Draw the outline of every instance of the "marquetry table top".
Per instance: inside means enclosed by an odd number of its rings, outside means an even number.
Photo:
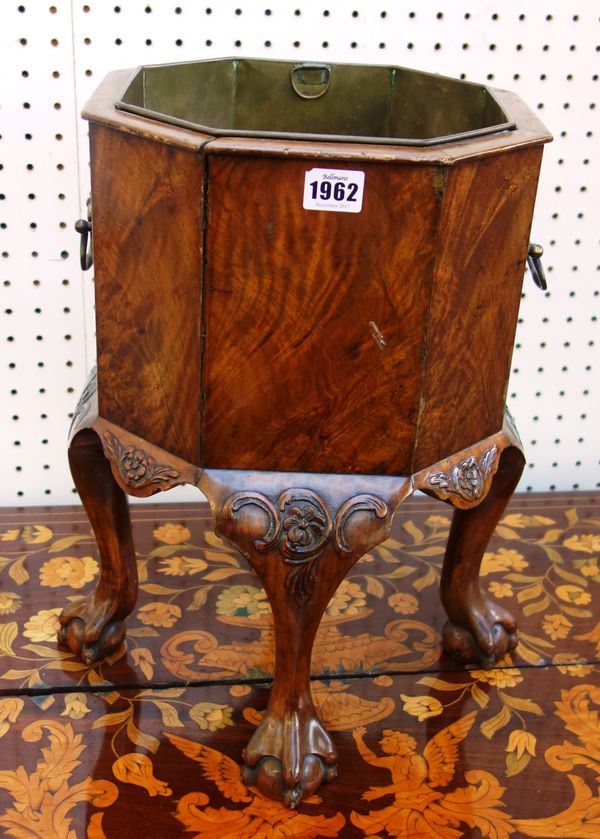
[[[516,652],[491,671],[463,668],[440,653],[441,612],[436,584],[450,522],[443,506],[426,499],[408,500],[397,517],[391,539],[356,564],[330,603],[317,638],[312,662],[314,700],[339,752],[340,776],[293,811],[240,784],[240,754],[264,710],[274,661],[270,609],[259,582],[244,561],[214,535],[207,507],[148,505],[133,507],[134,534],[142,583],[138,604],[129,620],[127,642],[109,662],[88,667],[55,642],[57,616],[67,599],[87,592],[98,573],[97,550],[81,508],[5,509],[0,514],[0,825],[8,836],[88,837],[118,839],[143,818],[157,837],[367,837],[427,836],[458,839],[474,830],[490,836],[596,837],[600,835],[597,777],[600,771],[600,611],[600,496],[579,494],[516,496],[496,532],[483,562],[482,587],[511,609],[519,623],[521,640]]]

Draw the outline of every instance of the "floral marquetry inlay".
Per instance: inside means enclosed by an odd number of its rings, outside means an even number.
[[[91,590],[99,574],[93,538],[83,514],[77,510],[3,511],[0,521],[0,835],[93,838],[127,835],[133,806],[143,810],[155,836],[241,837],[289,835],[359,839],[422,835],[444,839],[473,834],[506,839],[525,837],[597,839],[600,834],[600,800],[595,779],[600,773],[600,561],[600,505],[595,495],[548,496],[517,496],[499,522],[483,562],[481,589],[512,609],[520,627],[519,645],[493,668],[448,668],[440,655],[438,585],[450,521],[428,498],[408,501],[389,538],[352,566],[326,607],[311,656],[311,690],[318,718],[342,745],[338,779],[293,810],[241,782],[240,757],[251,730],[262,724],[275,664],[274,620],[265,589],[231,544],[217,537],[206,507],[132,506],[140,584],[139,602],[129,618],[127,642],[108,660],[89,665],[55,642],[61,604]],[[290,508],[310,506],[297,498],[279,511],[277,490],[269,499],[282,530],[270,553],[256,552],[281,584],[291,566],[285,564],[279,541],[299,522]],[[321,559],[321,583],[346,560],[335,542],[344,502],[318,491],[333,524]],[[254,541],[270,529],[267,515],[255,505],[241,508],[223,530],[226,536],[244,531]],[[352,548],[384,520],[364,508],[346,521],[345,543]]]

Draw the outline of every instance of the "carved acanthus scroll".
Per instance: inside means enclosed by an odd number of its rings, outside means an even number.
[[[352,549],[347,542],[346,525],[351,516],[360,511],[372,512],[377,518],[382,519],[386,517],[389,511],[386,503],[378,497],[370,494],[363,493],[355,496],[349,499],[341,505],[336,515],[335,522],[335,542],[337,550],[342,554],[347,555],[352,553]]]

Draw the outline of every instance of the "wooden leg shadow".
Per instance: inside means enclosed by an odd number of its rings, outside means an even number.
[[[93,529],[100,557],[100,579],[94,592],[87,597],[65,608],[60,616],[59,642],[65,644],[87,664],[91,664],[110,655],[119,647],[126,635],[125,619],[133,609],[137,596],[137,569],[132,537],[127,497],[115,480],[98,435],[92,429],[84,429],[75,435],[69,447],[69,462],[74,482]]]

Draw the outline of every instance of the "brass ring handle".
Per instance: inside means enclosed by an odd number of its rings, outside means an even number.
[[[547,283],[544,270],[541,262],[541,258],[543,255],[543,248],[539,244],[531,243],[529,245],[527,257],[527,263],[533,279],[537,287],[544,291],[547,289]]]
[[[292,87],[296,94],[302,98],[307,99],[314,99],[319,98],[326,93],[330,85],[332,68],[331,65],[308,62],[294,65],[290,70],[290,79]]]
[[[80,264],[83,271],[88,270],[93,264],[92,222],[92,204],[90,195],[87,200],[87,219],[81,218],[76,221],[74,226],[76,231],[80,234]]]
[[[91,247],[91,239],[92,223],[85,219],[78,219],[75,223],[75,230],[81,235],[80,246],[80,264],[83,271],[87,270],[93,265],[93,259]],[[88,249],[88,237],[90,240],[90,245]]]

